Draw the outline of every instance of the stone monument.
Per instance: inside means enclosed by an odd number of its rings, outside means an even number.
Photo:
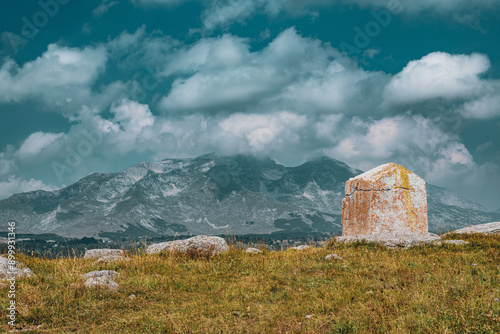
[[[347,242],[359,240],[374,241],[387,246],[400,247],[407,247],[441,240],[439,236],[428,233],[427,200],[425,180],[400,165],[389,163],[371,170],[347,181],[345,189],[346,196],[342,204],[342,221],[343,231],[342,236],[336,239],[341,242]]]

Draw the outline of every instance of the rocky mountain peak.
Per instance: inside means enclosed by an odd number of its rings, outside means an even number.
[[[19,233],[54,233],[62,236],[77,237],[101,237],[116,238],[165,235],[200,234],[214,235],[225,234],[269,234],[280,236],[341,233],[340,214],[346,181],[362,172],[330,157],[319,157],[295,167],[286,167],[267,157],[256,157],[248,155],[219,156],[212,153],[193,158],[179,159],[167,159],[156,162],[143,162],[114,173],[94,173],[64,188],[54,191],[37,191],[14,195],[0,202],[0,217],[4,220],[16,220]],[[433,231],[463,227],[471,224],[500,220],[500,214],[492,213],[476,203],[466,200],[446,189],[428,185],[429,219],[429,229]]]

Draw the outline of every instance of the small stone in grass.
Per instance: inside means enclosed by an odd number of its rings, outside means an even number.
[[[310,246],[306,245],[300,245],[302,246],[292,247],[292,249],[298,250],[300,251],[305,250],[310,248]]]
[[[247,248],[245,252],[247,253],[256,254],[260,254],[263,252],[259,250],[259,249],[251,247],[250,247],[248,248]]]
[[[104,256],[109,256],[113,255],[118,256],[122,256],[124,253],[124,251],[120,249],[90,249],[85,252],[84,258],[100,258]]]
[[[100,288],[104,288],[111,291],[116,291],[119,287],[117,283],[107,277],[103,276],[99,277],[92,277],[86,280],[85,285],[88,288],[94,288],[98,287]]]
[[[469,244],[469,242],[468,241],[460,240],[446,240],[444,241],[443,242],[443,243],[448,244],[462,245]]]

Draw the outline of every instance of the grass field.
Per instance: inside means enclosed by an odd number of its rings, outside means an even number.
[[[94,260],[78,258],[57,259],[53,260],[18,255],[17,259],[32,269],[37,277],[19,280],[17,284],[17,329],[35,333],[500,333],[500,236],[471,235],[446,237],[471,241],[469,245],[433,245],[401,250],[386,249],[376,245],[361,243],[346,245],[331,242],[325,247],[301,251],[291,250],[251,255],[233,247],[228,253],[207,258],[175,254],[149,255],[132,255],[129,262],[93,265]],[[93,270],[110,269],[120,272],[118,292],[87,289],[81,275]],[[0,292],[2,324],[0,330],[8,331],[12,329],[7,323],[8,290],[5,286]],[[337,253],[342,260],[325,260],[325,255]],[[128,298],[132,294],[136,295],[135,299]]]

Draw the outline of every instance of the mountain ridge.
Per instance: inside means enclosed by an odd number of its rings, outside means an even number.
[[[249,155],[219,156],[214,154],[206,154],[198,157],[182,159],[166,159],[156,162],[142,162],[114,173],[93,173],[66,187],[55,191],[36,191],[14,195],[0,202],[0,217],[4,220],[16,220],[19,233],[51,233],[71,237],[102,237],[114,239],[129,237],[205,234],[209,235],[232,234],[285,234],[296,235],[341,233],[341,207],[346,180],[363,172],[330,157],[319,157],[294,167],[286,167],[267,157],[256,157]],[[429,227],[432,232],[444,231],[490,221],[500,218],[500,214],[495,213],[444,188],[428,185]]]

